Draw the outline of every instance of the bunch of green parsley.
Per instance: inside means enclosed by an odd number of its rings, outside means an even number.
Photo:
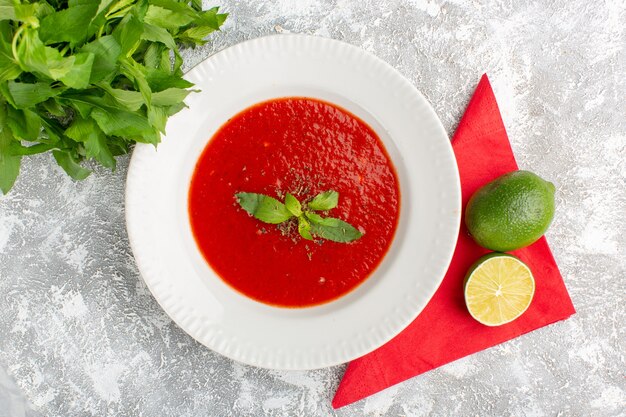
[[[0,0],[0,189],[5,195],[16,181],[23,156],[52,151],[55,161],[74,179],[85,179],[91,172],[80,163],[91,159],[110,169],[116,169],[116,156],[127,153],[135,142],[158,144],[168,118],[180,110],[192,84],[182,78],[180,46],[193,46],[203,44],[207,35],[220,28],[226,17],[215,8],[203,12],[200,0],[45,0],[38,1]]]

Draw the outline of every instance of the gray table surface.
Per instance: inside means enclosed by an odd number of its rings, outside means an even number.
[[[329,404],[343,372],[344,366],[308,372],[280,372],[257,369],[235,363],[201,346],[173,324],[156,303],[139,276],[128,242],[124,219],[124,182],[129,158],[122,158],[116,173],[98,170],[84,182],[73,182],[64,175],[48,155],[26,160],[14,190],[0,200],[0,416],[44,415],[57,416],[119,415],[124,416],[332,416],[614,416],[626,414],[625,358],[626,180],[626,3],[622,1],[590,2],[586,0],[519,1],[269,0],[222,1],[225,10],[232,13],[222,33],[214,35],[212,44],[185,53],[187,69],[217,51],[246,39],[279,32],[297,32],[329,37],[355,44],[389,62],[421,90],[434,107],[451,136],[482,72],[489,73],[519,165],[536,172],[557,184],[557,214],[547,235],[577,310],[576,316],[417,377],[339,411],[333,411]]]

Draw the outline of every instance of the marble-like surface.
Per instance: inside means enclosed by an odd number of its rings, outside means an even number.
[[[429,98],[451,136],[481,73],[489,73],[519,164],[557,184],[557,216],[547,235],[578,312],[574,317],[418,377],[335,412],[329,406],[344,367],[307,372],[275,372],[248,367],[219,356],[195,342],[168,319],[151,296],[139,276],[128,243],[124,221],[124,183],[128,158],[121,159],[117,173],[98,170],[84,182],[76,183],[68,179],[47,155],[27,160],[13,192],[0,199],[0,362],[36,412],[21,404],[16,386],[4,375],[0,387],[0,415],[118,416],[426,416],[616,416],[626,414],[625,354],[626,340],[626,31],[626,3],[622,1],[553,0],[549,2],[514,1],[352,0],[223,0],[224,9],[232,14],[222,32],[213,37],[213,43],[185,54],[187,69],[216,51],[243,40],[278,32],[300,32],[339,39],[367,49],[397,68]]]

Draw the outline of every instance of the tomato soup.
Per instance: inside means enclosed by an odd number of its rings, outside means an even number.
[[[227,121],[211,139],[197,162],[189,190],[189,213],[191,226],[198,248],[210,266],[228,285],[254,300],[281,307],[304,307],[326,303],[348,293],[368,278],[381,262],[390,247],[398,222],[400,207],[400,193],[397,175],[383,144],[372,128],[351,113],[333,104],[310,98],[292,97],[262,102],[244,110]],[[339,192],[338,206],[322,214],[346,221],[364,233],[362,237],[350,243],[341,243],[325,240],[306,241],[298,235],[297,226],[266,224],[251,216],[238,205],[235,194],[241,192],[261,193],[283,201],[287,191],[303,203],[328,189]]]

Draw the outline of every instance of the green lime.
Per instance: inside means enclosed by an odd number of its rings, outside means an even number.
[[[466,305],[472,317],[481,323],[488,326],[497,326],[511,322],[524,313],[531,303],[535,290],[535,284],[533,276],[527,265],[517,258],[511,255],[498,253],[492,253],[481,258],[471,267],[465,279],[464,294]]]
[[[528,246],[540,238],[547,230],[552,220],[554,213],[554,185],[531,172],[519,170],[506,174],[478,189],[470,199],[467,205],[465,215],[465,223],[471,235],[478,244],[488,249],[501,252],[509,251]]]

